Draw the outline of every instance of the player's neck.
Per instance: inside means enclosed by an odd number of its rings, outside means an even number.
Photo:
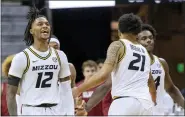
[[[150,57],[153,62],[154,58],[154,57],[152,52],[148,52]]]
[[[138,43],[136,37],[136,35],[130,34],[121,34],[120,39],[126,39],[132,42],[133,43]]]
[[[33,45],[32,46],[37,50],[42,52],[46,52],[48,50],[49,44],[48,46],[48,41],[46,40],[40,41],[37,39],[35,39]]]

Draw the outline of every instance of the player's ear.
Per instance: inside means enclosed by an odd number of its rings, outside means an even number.
[[[30,33],[33,34],[33,29],[30,29]]]

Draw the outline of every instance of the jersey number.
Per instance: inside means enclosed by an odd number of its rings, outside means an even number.
[[[156,89],[157,91],[157,89],[160,84],[160,76],[159,76],[155,79],[155,83]]]
[[[38,73],[38,77],[36,85],[36,88],[44,88],[51,87],[51,84],[45,84],[53,78],[53,72],[45,72],[44,76],[47,76],[47,78],[43,80],[42,81],[43,76],[43,72],[39,72],[41,73]]]
[[[141,55],[137,53],[133,53],[133,56],[138,58],[136,59],[131,61],[129,65],[128,69],[133,70],[139,70],[140,66],[134,66],[134,64],[139,62],[142,61],[141,63],[141,67],[140,71],[144,71],[145,61],[145,56],[143,55]],[[142,60],[141,61],[141,59],[142,59]]]

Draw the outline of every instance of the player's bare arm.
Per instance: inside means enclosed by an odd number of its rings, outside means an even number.
[[[167,63],[164,59],[160,58],[159,59],[163,66],[165,71],[165,89],[174,101],[179,105],[184,108],[185,108],[185,101],[181,93],[178,88],[174,85],[170,75],[169,72],[169,67]]]
[[[103,99],[106,95],[111,89],[112,83],[111,77],[109,75],[109,77],[105,83],[101,85],[97,88],[96,89],[92,95],[91,97],[86,104],[85,109],[88,113],[93,107],[94,107],[98,104],[99,104],[102,99],[103,101]]]
[[[7,104],[9,113],[11,116],[15,115],[13,116],[17,115],[17,108],[16,99],[16,95],[20,79],[20,78],[12,76],[9,76],[8,78],[7,93]]]
[[[85,82],[77,88],[73,89],[73,93],[75,97],[79,95],[86,90],[90,89],[99,85],[105,81],[108,77],[116,65],[117,65],[119,56],[120,56],[120,51],[122,46],[123,47],[122,43],[119,41],[115,41],[111,43],[109,47],[107,52],[107,56],[104,64],[100,71],[98,72],[93,76],[86,82]]]
[[[156,89],[154,80],[151,74],[151,71],[150,74],[148,81],[148,85],[150,94],[151,94],[152,100],[156,106]]]
[[[76,78],[76,70],[73,64],[71,63],[69,63],[70,73],[71,71],[71,77],[70,75],[71,79],[71,86],[72,88],[75,87],[76,82],[75,84]]]
[[[15,55],[11,55],[9,56],[3,61],[2,66],[2,72],[3,76],[8,77],[8,73],[11,65],[12,60],[14,56]]]

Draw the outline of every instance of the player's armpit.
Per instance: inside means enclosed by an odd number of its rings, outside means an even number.
[[[120,41],[115,41],[111,43],[107,51],[107,56],[105,62],[105,64],[109,64],[113,66],[116,66],[118,62],[118,59],[121,53],[121,51],[120,50],[125,48],[120,48],[124,46],[123,45]]]
[[[150,74],[148,81],[149,92],[150,92],[152,100],[156,106],[156,89],[154,80],[151,74],[151,71]]]
[[[169,67],[167,63],[164,59],[160,58],[159,59],[165,71],[165,84],[164,82],[165,86],[165,89],[174,101],[179,105],[184,108],[185,108],[185,103],[183,95],[181,93],[178,88],[174,85],[170,75],[169,72]]]
[[[20,79],[20,78],[15,77],[11,76],[8,78],[7,93],[7,97],[6,95],[7,99],[7,104],[9,113],[12,117],[12,115],[17,115],[17,108],[16,99],[16,95]]]

